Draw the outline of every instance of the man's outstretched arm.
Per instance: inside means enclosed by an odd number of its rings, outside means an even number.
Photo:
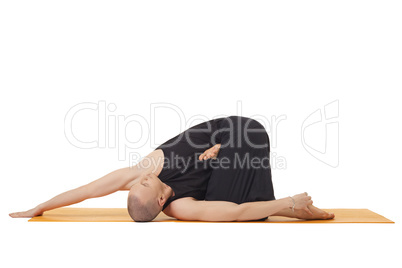
[[[293,207],[293,204],[292,197],[295,203],[294,209],[303,210],[310,214],[312,214],[308,207],[312,202],[311,197],[303,193],[295,196],[269,201],[263,201],[249,202],[241,204],[237,204],[232,202],[222,201],[200,201],[190,197],[178,199],[172,202],[167,209],[169,214],[170,215],[181,220],[217,221],[244,221],[257,220],[274,214],[284,209]]]
[[[77,188],[60,194],[30,210],[8,214],[12,217],[32,217],[40,215],[45,211],[81,202],[87,199],[104,196],[120,190],[128,190],[127,185],[133,181],[139,174],[139,170],[135,167],[129,167],[116,170],[92,182]]]

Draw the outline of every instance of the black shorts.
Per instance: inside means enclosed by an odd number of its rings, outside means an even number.
[[[271,170],[269,158],[270,152],[270,146],[268,134],[263,126],[257,121],[250,118],[236,116],[232,116],[218,122],[218,128],[220,132],[219,139],[221,146],[217,159],[212,161],[216,163],[211,174],[208,185],[205,200],[212,201],[217,200],[233,202],[239,204],[247,202],[275,200],[271,174]],[[265,220],[266,218],[260,219]]]

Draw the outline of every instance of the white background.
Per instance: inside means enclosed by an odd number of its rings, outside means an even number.
[[[1,168],[1,267],[21,267],[31,265],[46,267],[95,266],[100,267],[145,265],[230,267],[290,265],[339,267],[349,261],[351,265],[398,266],[397,248],[401,249],[400,206],[401,153],[400,100],[397,93],[401,88],[402,7],[398,1],[214,1],[24,1],[2,1],[0,8]],[[276,133],[277,145],[271,150],[286,160],[286,169],[273,169],[273,179],[277,198],[308,191],[317,206],[324,208],[367,208],[396,221],[394,225],[367,224],[311,225],[252,224],[98,223],[28,223],[26,219],[10,219],[7,213],[29,209],[59,193],[82,185],[129,164],[128,159],[119,162],[117,148],[78,149],[65,138],[64,118],[73,106],[83,102],[96,103],[100,101],[114,104],[117,109],[107,114],[113,117],[139,115],[150,121],[151,104],[169,103],[181,111],[187,120],[194,116],[240,115],[287,116],[278,125]],[[310,155],[301,143],[301,125],[310,114],[333,101],[339,101],[339,165],[335,168],[325,164]],[[156,116],[156,140],[159,144],[181,131],[178,113],[168,109],[161,109]],[[98,128],[96,111],[77,114],[72,130],[81,140],[96,140]],[[76,205],[82,207],[125,207],[127,192],[119,192],[107,197],[88,200]],[[133,142],[146,132],[133,122],[124,133]],[[156,147],[148,143],[132,151],[144,156]],[[326,131],[321,131],[313,145],[321,144]]]

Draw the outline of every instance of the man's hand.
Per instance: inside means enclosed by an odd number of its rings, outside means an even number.
[[[222,144],[217,144],[212,147],[208,149],[202,154],[199,157],[199,159],[200,161],[210,159],[208,158],[216,159],[217,156],[219,152],[221,145]]]
[[[21,212],[17,212],[11,213],[8,215],[13,218],[22,218],[33,217],[37,216],[42,215],[42,213],[39,208],[35,207],[35,208],[25,211]]]
[[[293,197],[294,202],[295,200],[295,204],[294,209],[297,210],[302,210],[306,212],[310,215],[312,216],[314,214],[310,211],[309,206],[313,204],[313,201],[311,200],[311,196],[308,196],[308,194],[306,192],[301,194],[295,195]]]

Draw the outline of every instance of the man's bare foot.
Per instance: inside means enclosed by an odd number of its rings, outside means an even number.
[[[308,207],[313,214],[313,215],[308,214],[306,211],[302,210],[295,210],[295,217],[299,218],[300,219],[332,219],[335,217],[334,213],[327,212],[316,207],[312,205],[308,205]]]
[[[13,218],[28,218],[38,216],[43,214],[37,209],[35,207],[34,209],[26,210],[28,211],[20,212],[10,213],[9,216]]]

